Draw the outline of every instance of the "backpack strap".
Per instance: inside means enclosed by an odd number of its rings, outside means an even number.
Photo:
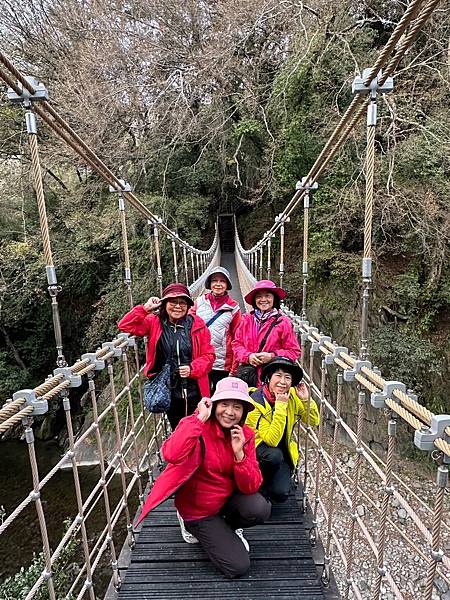
[[[206,326],[209,328],[215,320],[223,314],[224,313],[229,311],[223,310],[219,310],[219,311],[215,313],[213,317],[212,317],[206,322]]]
[[[280,320],[279,316],[277,316],[270,325],[259,346],[258,352],[261,352],[271,332]]]

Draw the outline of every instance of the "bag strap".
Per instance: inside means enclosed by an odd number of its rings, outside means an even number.
[[[279,321],[279,316],[277,316],[271,324],[268,329],[259,346],[258,352],[261,352],[271,332],[276,325]]]
[[[214,314],[214,316],[209,319],[206,323],[206,327],[210,327],[214,321],[224,313],[228,311],[224,310],[219,310],[218,312]]]

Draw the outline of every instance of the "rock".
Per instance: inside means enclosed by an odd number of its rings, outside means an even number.
[[[446,593],[449,589],[449,587],[446,581],[442,578],[438,576],[434,578],[434,584],[440,594],[442,594]]]
[[[358,516],[363,517],[365,514],[365,509],[364,505],[361,504],[356,507],[356,509]]]
[[[391,505],[395,508],[399,506],[399,502],[397,498],[394,497],[392,500]]]
[[[405,509],[401,508],[397,511],[398,518],[402,520],[406,520],[407,516],[407,513]]]

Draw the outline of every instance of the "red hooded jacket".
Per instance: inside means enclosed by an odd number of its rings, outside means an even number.
[[[245,494],[252,494],[257,492],[262,482],[262,477],[256,457],[253,430],[243,424],[243,429],[246,441],[244,447],[244,460],[236,462],[231,444],[230,434],[221,427],[213,416],[204,423],[199,420],[196,413],[182,419],[175,430],[162,446],[162,453],[168,465],[156,481],[145,503],[136,525],[145,518],[148,512],[175,493],[175,506],[185,521],[195,520],[218,514],[221,509],[234,491],[238,490]]]
[[[192,344],[192,357],[190,378],[197,379],[200,393],[204,397],[210,397],[208,374],[211,369],[215,359],[215,353],[211,341],[210,332],[201,318],[193,315],[193,323],[191,332]],[[142,337],[147,335],[146,360],[144,374],[148,376],[152,374],[151,370],[154,364],[157,343],[162,332],[162,326],[158,315],[147,313],[143,305],[137,305],[119,321],[118,326],[121,331]]]

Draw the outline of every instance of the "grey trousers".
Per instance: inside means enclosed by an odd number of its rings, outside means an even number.
[[[271,504],[259,493],[248,495],[236,492],[229,499],[220,514],[195,521],[185,521],[185,528],[196,537],[212,562],[228,579],[242,576],[247,572],[250,566],[250,557],[242,542],[233,531],[238,528],[248,528],[262,523],[270,517],[271,509]]]

